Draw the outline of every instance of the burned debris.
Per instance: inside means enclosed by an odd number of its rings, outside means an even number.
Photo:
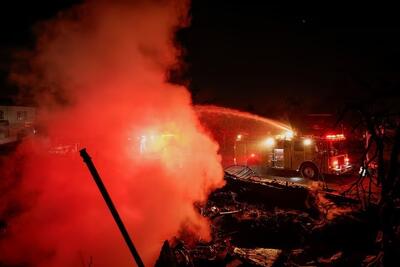
[[[331,192],[319,191],[308,187],[285,183],[272,180],[268,181],[255,176],[254,172],[247,168],[236,168],[236,172],[231,171],[225,173],[226,185],[210,194],[207,203],[196,203],[197,211],[210,220],[212,237],[210,241],[198,240],[194,242],[186,235],[165,242],[156,266],[361,266],[363,261],[379,247],[375,238],[378,231],[378,222],[376,218],[376,210],[372,210],[368,213],[361,212],[359,202],[354,199],[344,197]]]

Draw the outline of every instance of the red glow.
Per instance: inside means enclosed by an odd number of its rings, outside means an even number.
[[[7,183],[19,184],[13,192],[0,195],[0,214],[12,204],[25,212],[14,216],[8,222],[10,226],[0,245],[0,263],[9,266],[89,266],[92,257],[94,266],[133,266],[132,258],[87,169],[77,153],[62,155],[51,154],[47,145],[54,139],[72,140],[86,147],[98,169],[146,266],[153,266],[163,241],[177,235],[183,226],[206,240],[209,234],[208,222],[194,210],[193,201],[204,201],[209,191],[223,184],[223,173],[217,152],[219,148],[204,132],[191,105],[191,96],[186,88],[165,83],[166,68],[177,63],[175,59],[178,52],[172,46],[172,32],[181,21],[187,9],[187,1],[89,1],[71,11],[62,12],[55,20],[43,24],[34,57],[27,60],[34,73],[12,75],[25,87],[33,87],[29,94],[36,95],[40,106],[38,111],[39,125],[46,130],[47,136],[38,136],[23,143],[4,168],[0,166],[0,189]],[[157,143],[154,150],[158,157],[144,157],[138,152],[141,135],[149,129],[159,133],[172,133],[180,136],[168,142],[168,150]]]

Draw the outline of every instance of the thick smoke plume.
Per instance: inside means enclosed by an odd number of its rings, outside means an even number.
[[[193,202],[205,200],[208,192],[223,183],[218,147],[203,131],[192,108],[191,97],[186,88],[166,83],[166,71],[174,63],[179,51],[173,45],[174,29],[187,22],[186,15],[188,5],[187,1],[91,1],[58,15],[56,19],[40,25],[36,50],[30,61],[31,73],[13,76],[22,87],[29,88],[39,104],[38,117],[39,135],[24,142],[2,170],[3,182],[8,181],[8,188],[14,188],[1,196],[0,212],[7,214],[11,204],[19,203],[22,210],[9,217],[7,233],[0,239],[0,261],[9,264],[25,263],[34,266],[132,266],[133,261],[114,222],[78,153],[60,154],[59,144],[66,145],[78,143],[86,148],[91,155],[145,263],[152,265],[157,257],[163,241],[176,235],[183,227],[197,233],[200,238],[207,238],[209,233],[207,221],[195,212]],[[11,182],[19,176],[19,181]]]

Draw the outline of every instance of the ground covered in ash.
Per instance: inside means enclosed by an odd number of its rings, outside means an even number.
[[[211,193],[206,204],[197,204],[198,209],[201,214],[209,219],[212,231],[212,240],[208,242],[193,239],[189,233],[183,232],[180,236],[165,242],[162,248],[156,266],[316,266],[365,266],[371,257],[376,254],[379,248],[378,231],[378,218],[376,209],[372,206],[367,209],[362,209],[354,199],[349,199],[330,192],[293,185],[244,179],[226,175],[227,184],[222,188]]]

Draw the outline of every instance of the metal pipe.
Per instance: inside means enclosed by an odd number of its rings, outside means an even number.
[[[133,257],[138,267],[144,267],[143,261],[141,259],[130,237],[128,232],[125,227],[119,215],[117,210],[114,205],[111,198],[106,189],[97,171],[97,170],[85,148],[80,150],[80,154],[87,166],[105,201],[119,229]]]

